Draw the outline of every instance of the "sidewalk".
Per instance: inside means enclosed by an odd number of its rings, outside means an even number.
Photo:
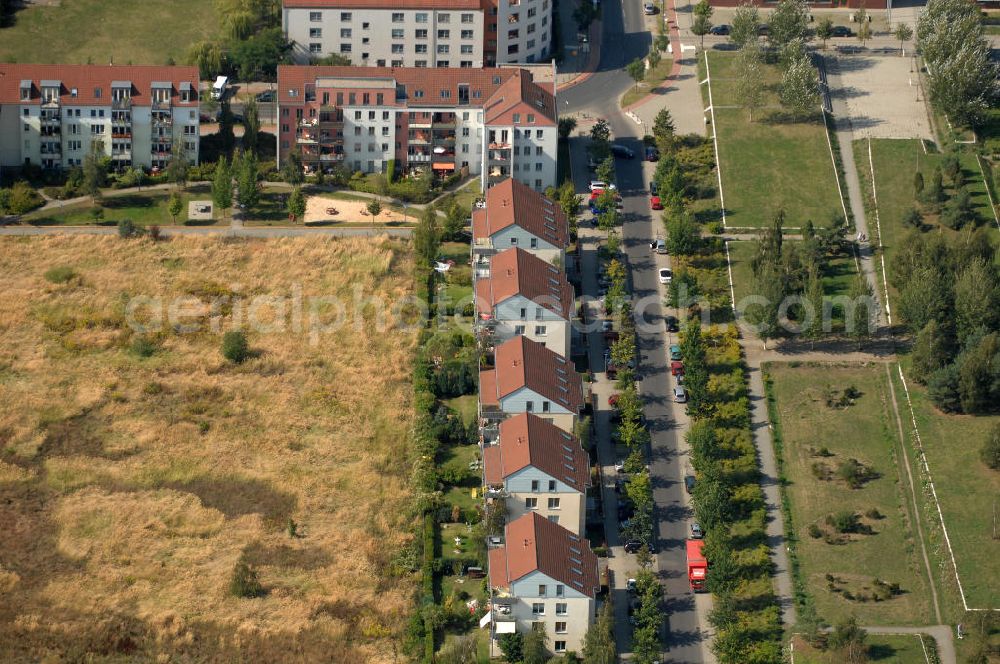
[[[558,9],[563,50],[563,58],[557,67],[557,89],[562,90],[587,80],[598,67],[600,60],[600,53],[603,24],[596,19],[589,28],[588,43],[581,43],[577,41],[578,31],[577,21],[573,18],[573,12],[580,2],[588,2],[592,0],[559,0]]]

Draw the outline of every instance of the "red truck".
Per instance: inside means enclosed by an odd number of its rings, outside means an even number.
[[[705,583],[708,564],[702,550],[704,545],[704,540],[688,539],[687,544],[688,576],[690,585],[693,592],[703,592],[705,589]]]

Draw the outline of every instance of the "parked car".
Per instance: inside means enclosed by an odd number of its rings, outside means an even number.
[[[651,162],[655,162],[659,160],[660,156],[659,152],[657,148],[652,146],[647,146],[645,149],[645,159]]]
[[[680,345],[674,344],[669,347],[670,359],[674,361],[678,361],[682,359],[682,355]]]
[[[688,475],[684,477],[685,488],[688,494],[692,493],[694,489],[696,484],[696,478],[692,475]]]
[[[635,540],[628,540],[624,545],[624,549],[626,553],[637,553],[641,549],[643,545],[641,541]]]
[[[672,361],[670,366],[671,370],[671,375],[676,376],[682,375],[684,372],[684,367],[683,362],[679,361]]]
[[[678,403],[686,403],[687,397],[685,388],[681,385],[676,385],[673,389],[674,401]]]
[[[256,101],[261,102],[272,102],[276,100],[276,92],[272,90],[267,90],[256,95]]]
[[[628,592],[635,592],[637,588],[637,582],[635,578],[629,578],[626,583],[626,588]]]
[[[650,205],[652,210],[663,210],[663,206],[661,200],[659,196],[654,195],[650,197]]]
[[[599,180],[592,180],[589,185],[589,190],[592,192],[599,191],[603,191],[609,188],[614,189],[615,185],[614,184],[608,185],[609,184]]]
[[[609,396],[608,401],[608,405],[614,407],[618,402],[621,394],[616,393]]]
[[[724,36],[728,36],[731,32],[731,27],[727,24],[721,24],[719,25],[715,25],[710,28],[709,33],[713,35]]]
[[[672,273],[670,269],[666,268],[660,268],[658,272],[659,283],[664,284],[669,284],[672,279]]]
[[[657,196],[658,194],[658,188],[656,184],[656,182],[651,180],[649,184],[649,189],[651,197],[652,196]]]
[[[619,144],[611,144],[611,153],[617,158],[632,159],[636,156],[631,149]]]
[[[769,36],[769,24],[760,24],[758,27],[758,35],[763,37]]]
[[[657,238],[654,242],[653,248],[656,254],[667,254],[667,247],[664,238]]]
[[[833,26],[831,33],[832,37],[849,37],[853,36],[853,32],[849,27],[845,26],[841,26]]]
[[[704,533],[701,527],[697,522],[693,522],[690,526],[691,538],[694,539],[701,539],[704,537]]]
[[[650,2],[646,2],[643,6],[644,14],[647,15],[654,15],[656,12],[656,8],[654,4]]]
[[[666,316],[665,319],[666,328],[668,332],[679,332],[679,321],[676,317],[672,316]]]
[[[617,460],[615,463],[615,468],[616,472],[620,473],[624,473],[624,460]]]

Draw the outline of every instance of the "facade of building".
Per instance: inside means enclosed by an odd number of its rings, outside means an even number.
[[[572,432],[578,415],[584,404],[581,379],[570,360],[523,336],[518,336],[496,347],[494,355],[494,368],[480,371],[480,411],[481,419],[497,423],[508,417],[521,413],[533,413],[568,432]]]
[[[440,67],[475,68],[505,64],[546,62],[551,59],[552,0],[284,0],[282,18],[283,32],[294,45],[295,62],[302,64],[333,54],[349,58],[352,65],[386,67]]]
[[[96,149],[111,158],[113,169],[135,166],[150,169],[163,169],[174,154],[183,154],[189,163],[197,164],[199,156],[199,122],[198,69],[194,67],[0,64],[0,166],[9,167],[33,164],[48,169],[66,169],[81,165],[85,156]]]
[[[545,196],[513,178],[509,178],[490,187],[486,193],[484,206],[473,211],[472,218],[473,240],[472,244],[473,260],[477,266],[487,266],[495,253],[514,247],[519,247],[554,265],[565,265],[565,251],[570,241],[568,222],[559,206]]]
[[[586,512],[586,490],[590,485],[589,458],[575,437],[535,415],[525,413],[508,418],[500,423],[496,441],[483,447],[484,480],[488,490],[487,497],[504,498],[508,520],[514,520],[526,513],[532,512],[562,526],[578,536],[584,535]]]
[[[596,595],[599,590],[597,559],[585,539],[532,511],[507,523],[502,544],[489,549],[489,578],[492,596],[490,616],[494,641],[503,633],[526,633],[540,623],[545,626],[548,649],[557,654],[573,651],[581,653],[585,635],[596,614]]]
[[[523,335],[564,356],[570,352],[571,325],[574,315],[574,291],[560,268],[552,265],[520,248],[512,248],[495,255],[488,270],[478,269],[475,274],[475,286],[477,325],[492,337],[492,343],[502,343],[514,337]]]
[[[472,69],[374,68],[325,66],[279,66],[278,71],[278,159],[280,164],[292,150],[299,150],[306,172],[338,168],[368,173],[388,171],[391,165],[402,176],[429,170],[442,175],[463,172],[482,176],[484,187],[499,160],[523,182],[539,191],[556,183],[557,122],[554,85],[534,83],[531,72],[518,68]],[[495,149],[489,141],[499,132],[512,142]]]

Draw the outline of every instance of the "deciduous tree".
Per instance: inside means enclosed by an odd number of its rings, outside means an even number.
[[[754,5],[749,3],[744,3],[739,6],[736,11],[732,20],[732,26],[730,35],[730,39],[737,47],[741,49],[749,43],[756,43],[758,38],[760,23],[758,8]]]
[[[741,106],[748,111],[749,120],[753,122],[753,112],[763,105],[763,75],[761,67],[761,51],[758,43],[755,39],[744,44],[737,55],[734,70],[737,80],[736,88],[737,96]]]

